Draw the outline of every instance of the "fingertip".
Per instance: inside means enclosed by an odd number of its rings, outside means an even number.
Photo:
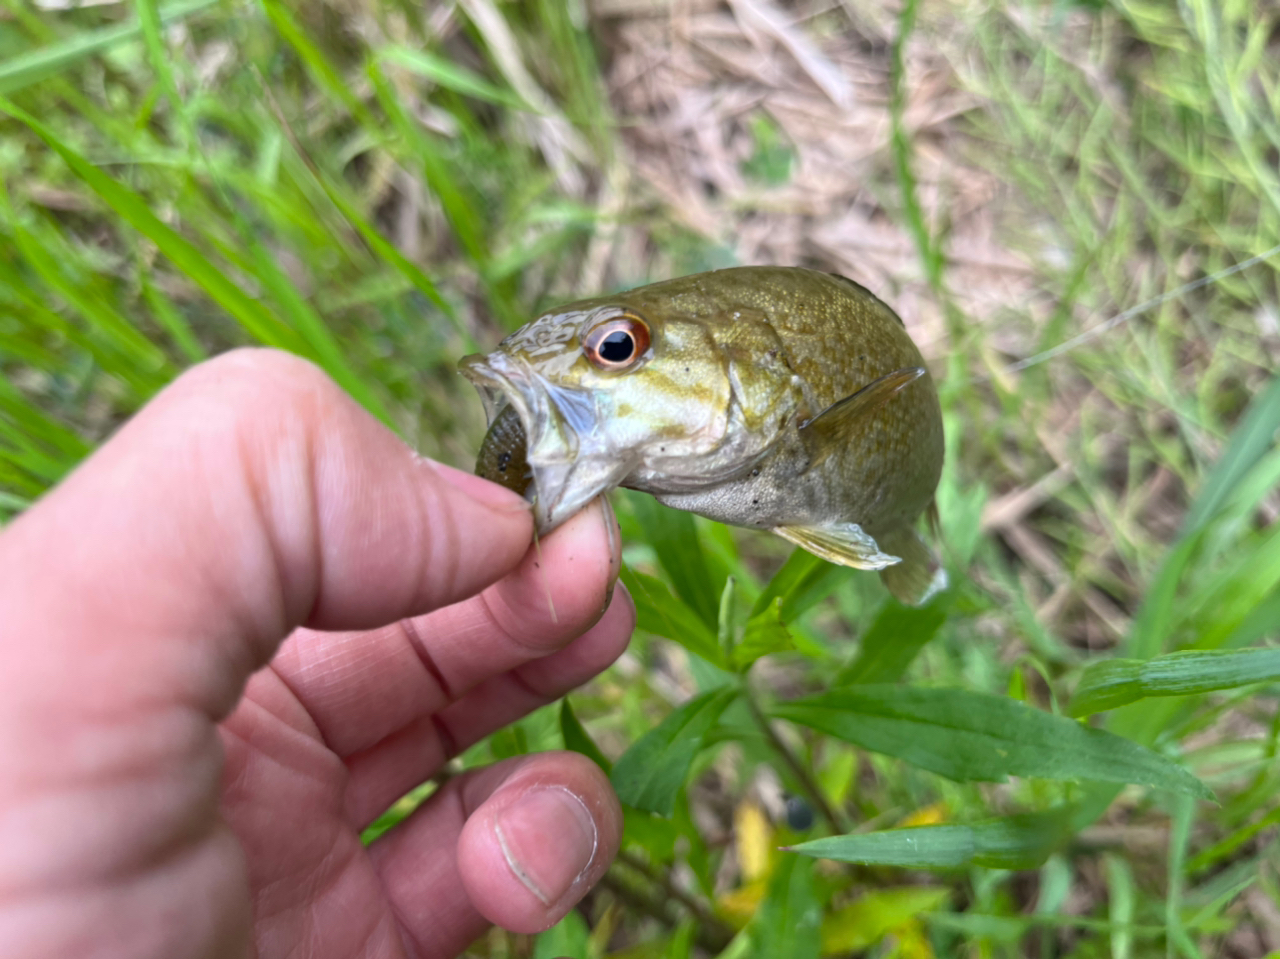
[[[532,504],[514,491],[474,474],[432,460],[422,459],[443,481],[469,498],[498,512],[527,514],[532,524]]]
[[[473,905],[488,920],[513,932],[536,933],[556,924],[604,874],[617,851],[621,836],[622,810],[604,773],[586,758],[572,753],[547,753],[536,758],[498,789],[467,821],[458,840],[458,869]]]

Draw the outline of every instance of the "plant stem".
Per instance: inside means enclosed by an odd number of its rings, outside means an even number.
[[[658,899],[631,886],[612,871],[604,876],[600,884],[630,909],[654,919],[668,927],[674,928],[678,923],[667,909],[668,901]],[[707,924],[699,921],[695,934],[698,945],[709,953],[718,954],[726,947],[733,937],[733,932],[723,923],[713,918],[712,924]]]
[[[844,834],[850,831],[850,827],[826,799],[818,785],[804,765],[786,743],[779,737],[761,708],[752,689],[744,677],[742,685],[743,697],[753,718],[768,741],[796,779],[805,796],[836,834]]]
[[[685,907],[702,928],[711,929],[724,936],[727,942],[733,935],[732,930],[713,914],[707,904],[695,898],[675,884],[668,873],[658,870],[633,853],[623,850],[618,853],[615,861],[628,867],[662,888],[666,895],[675,900]]]

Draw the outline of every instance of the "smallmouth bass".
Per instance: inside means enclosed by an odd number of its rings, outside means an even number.
[[[665,505],[731,524],[771,531],[831,562],[880,572],[887,588],[903,602],[920,603],[945,585],[945,574],[912,527],[920,514],[931,507],[943,460],[943,428],[936,387],[899,316],[866,289],[839,275],[789,267],[741,267],[688,276],[555,308],[505,338],[491,354],[464,357],[459,369],[479,388],[490,423],[475,471],[532,499],[537,530],[546,534],[603,492],[621,486],[650,493]]]

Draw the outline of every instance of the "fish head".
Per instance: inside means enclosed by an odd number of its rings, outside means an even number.
[[[669,314],[606,298],[572,304],[544,314],[503,340],[492,353],[463,358],[459,369],[480,391],[490,423],[508,406],[515,408],[524,431],[535,516],[540,533],[553,529],[599,495],[619,485],[636,469],[679,470],[699,461],[724,443],[729,429],[732,393],[729,372],[708,325],[695,317]]]

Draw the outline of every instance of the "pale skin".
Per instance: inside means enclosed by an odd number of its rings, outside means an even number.
[[[586,681],[621,655],[634,625],[634,607],[617,580],[619,536],[608,508],[597,501],[532,549],[532,518],[517,495],[471,475],[422,460],[311,365],[276,352],[240,350],[195,368],[155,399],[63,483],[0,533],[0,955],[27,957],[422,959],[456,956],[492,923],[523,933],[557,922],[605,872],[620,842],[621,810],[604,774],[585,757],[557,752],[519,758],[450,778],[413,817],[366,849],[359,833],[405,791],[438,773],[456,752]]]

